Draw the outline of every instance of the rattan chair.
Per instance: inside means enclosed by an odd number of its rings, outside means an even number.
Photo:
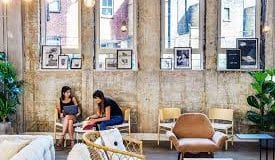
[[[228,138],[226,141],[225,146],[225,150],[229,149],[228,148],[228,141],[230,138],[231,142],[231,143],[233,147],[234,139],[234,127],[233,114],[233,110],[231,109],[212,108],[211,108],[209,110],[209,116],[208,114],[210,121],[211,119],[212,125],[215,130],[222,131],[226,134]],[[219,122],[216,121],[218,120]]]
[[[120,130],[121,131],[127,131],[129,136],[130,136],[131,130],[131,123],[130,110],[131,112],[130,108],[125,108],[123,109],[122,109],[124,117],[124,122],[122,124],[118,125],[108,126],[107,128],[111,129],[112,128],[116,128]]]
[[[176,119],[181,115],[181,111],[180,108],[163,108],[159,109],[158,128],[157,139],[157,143],[159,146],[160,138],[160,132],[163,131],[172,131],[173,128],[175,124]],[[170,140],[170,149],[172,149],[172,143]],[[167,121],[169,122],[164,122]]]
[[[88,132],[83,135],[83,139],[89,149],[91,158],[93,160],[101,160],[102,158],[103,157],[107,155],[108,159],[111,160],[145,160],[145,156],[143,154],[143,146],[142,141],[136,140],[127,136],[128,137],[123,137],[123,142],[125,146],[126,150],[126,151],[121,150],[112,148],[94,143],[95,140],[99,137],[100,137],[100,133],[97,131],[93,131],[95,132]]]

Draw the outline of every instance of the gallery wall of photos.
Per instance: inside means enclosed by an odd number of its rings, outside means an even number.
[[[41,59],[40,57],[41,63],[41,69],[81,69],[82,67],[82,58],[80,54],[64,54],[62,53],[62,49],[60,45],[43,45],[41,51]]]

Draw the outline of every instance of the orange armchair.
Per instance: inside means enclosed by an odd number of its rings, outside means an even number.
[[[199,113],[188,113],[181,115],[176,122],[172,132],[167,130],[167,134],[169,138],[172,142],[178,152],[178,160],[184,159],[184,153],[205,152],[212,153],[222,148],[227,138],[227,137],[224,133],[216,131],[216,133],[214,130],[209,119],[208,119],[206,115]]]

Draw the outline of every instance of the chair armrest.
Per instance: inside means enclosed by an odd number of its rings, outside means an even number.
[[[224,133],[217,131],[216,131],[213,136],[212,139],[218,147],[219,148],[221,149],[223,146],[227,138],[227,137]]]
[[[174,143],[175,148],[178,148],[179,146],[179,144],[178,139],[172,131],[167,131],[166,134],[167,137],[168,135],[169,140],[172,141],[173,145]]]
[[[133,152],[141,154],[143,154],[143,142],[139,140],[137,140],[127,136],[128,137],[124,136],[126,137],[123,137],[124,144],[127,150]]]

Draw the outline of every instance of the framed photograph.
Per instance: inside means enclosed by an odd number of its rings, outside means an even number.
[[[42,61],[41,68],[44,69],[54,69],[58,68],[58,57],[61,53],[61,46],[57,45],[43,45],[42,48]]]
[[[258,54],[257,55],[258,47],[258,39],[256,38],[237,38],[237,48],[240,49],[241,59],[240,57],[241,68],[257,68],[257,64]]]
[[[108,70],[113,70],[117,69],[117,59],[115,58],[105,58],[105,69]]]
[[[82,61],[81,58],[72,58],[71,61],[71,69],[81,69],[82,65]]]
[[[226,67],[227,65],[226,69],[240,69],[240,56],[241,52],[240,49],[226,49]]]
[[[120,69],[131,69],[132,67],[132,50],[117,50],[117,68]]]
[[[68,55],[59,55],[58,58],[58,63],[59,69],[68,69],[68,65],[69,57]]]
[[[167,69],[168,70],[172,69],[172,58],[161,58],[160,68],[163,69]]]
[[[175,47],[174,50],[174,55],[175,69],[191,69],[192,52],[192,48],[190,47]]]

